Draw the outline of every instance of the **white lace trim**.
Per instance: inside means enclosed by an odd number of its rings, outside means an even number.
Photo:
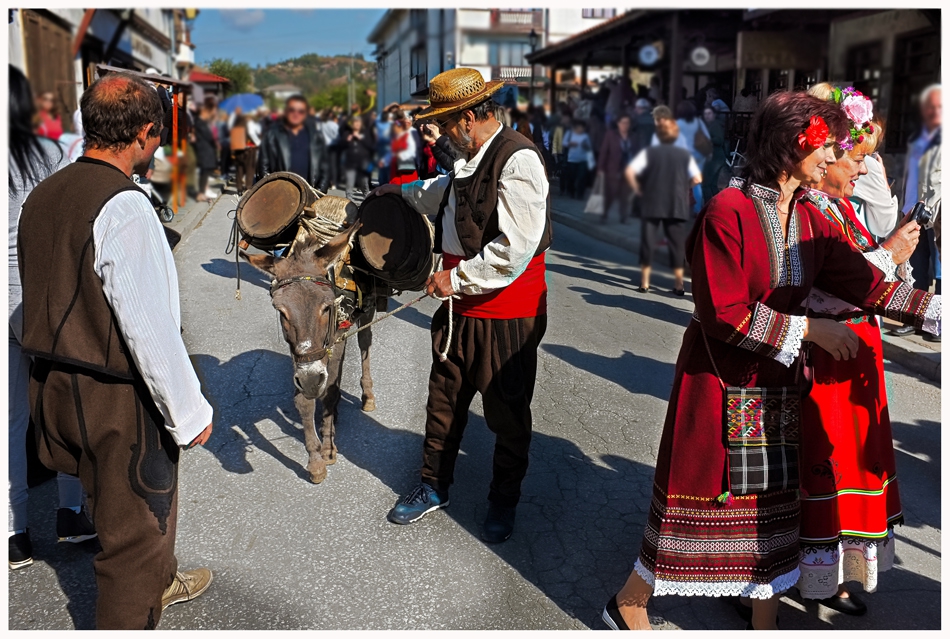
[[[909,261],[909,260],[897,266],[896,273],[898,279],[909,285],[913,286],[915,280],[913,276],[913,269]]]
[[[837,546],[811,550],[807,554],[803,548],[802,557],[799,565],[800,575],[797,585],[804,599],[822,599],[835,596],[840,584],[852,581],[860,582],[866,592],[875,592],[878,582],[878,575],[892,568],[895,554],[895,542],[892,529],[889,529],[887,539],[880,541],[849,539],[839,542]]]
[[[921,327],[924,332],[934,335],[941,335],[942,297],[939,295],[934,295],[924,313],[924,320]]]
[[[884,273],[886,282],[893,282],[897,280],[897,266],[894,262],[891,252],[887,249],[882,247],[872,251],[868,251],[863,254],[866,259]]]
[[[759,584],[747,582],[707,582],[673,581],[658,579],[637,558],[634,569],[654,589],[653,596],[673,595],[682,596],[703,596],[718,597],[741,596],[756,599],[768,599],[786,591],[797,583],[799,579],[799,569],[797,568],[788,573],[781,575],[768,584]]]
[[[790,315],[789,320],[788,331],[779,351],[775,357],[777,361],[788,367],[795,361],[799,354],[805,333],[806,319],[804,316],[800,316]]]

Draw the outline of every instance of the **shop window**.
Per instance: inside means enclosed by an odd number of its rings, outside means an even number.
[[[922,89],[929,85],[940,81],[940,34],[936,29],[906,35],[898,39],[895,44],[893,72],[894,82],[887,122],[887,131],[885,137],[886,153],[905,153],[907,141],[916,133],[920,126],[919,107],[917,99]]]
[[[855,88],[876,102],[880,98],[881,82],[881,71],[883,64],[882,54],[883,44],[882,40],[850,48],[846,53],[846,77],[852,81]]]
[[[527,66],[528,64],[524,57],[532,52],[529,43],[517,41],[493,41],[489,43],[489,64],[492,66]]]

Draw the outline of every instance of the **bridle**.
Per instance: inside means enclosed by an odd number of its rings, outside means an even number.
[[[336,324],[337,315],[335,299],[331,304],[331,315],[323,347],[300,355],[292,351],[292,357],[295,364],[314,362],[332,356],[331,335]],[[277,291],[289,286],[300,283],[309,282],[319,286],[323,286],[335,291],[334,287],[329,280],[306,275],[277,280],[273,280],[270,289],[270,295],[272,299]]]

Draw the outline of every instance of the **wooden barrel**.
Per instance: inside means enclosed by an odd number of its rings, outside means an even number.
[[[399,291],[420,290],[432,272],[434,265],[434,234],[432,225],[425,216],[419,213],[406,204],[399,194],[368,197],[360,206],[358,218],[361,224],[355,243],[359,250],[350,254],[357,266],[366,270]]]
[[[236,213],[237,224],[244,238],[252,245],[261,250],[269,251],[292,242],[297,232],[297,221],[304,213],[304,209],[312,207],[320,195],[301,177],[291,172],[278,172],[270,174],[258,182],[246,192],[239,202]]]

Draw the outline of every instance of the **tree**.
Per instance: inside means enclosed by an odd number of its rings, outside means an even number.
[[[230,82],[225,89],[226,94],[229,95],[248,92],[253,85],[254,76],[252,68],[249,64],[244,62],[236,63],[230,59],[215,58],[207,64],[207,68],[212,73],[227,78]]]

